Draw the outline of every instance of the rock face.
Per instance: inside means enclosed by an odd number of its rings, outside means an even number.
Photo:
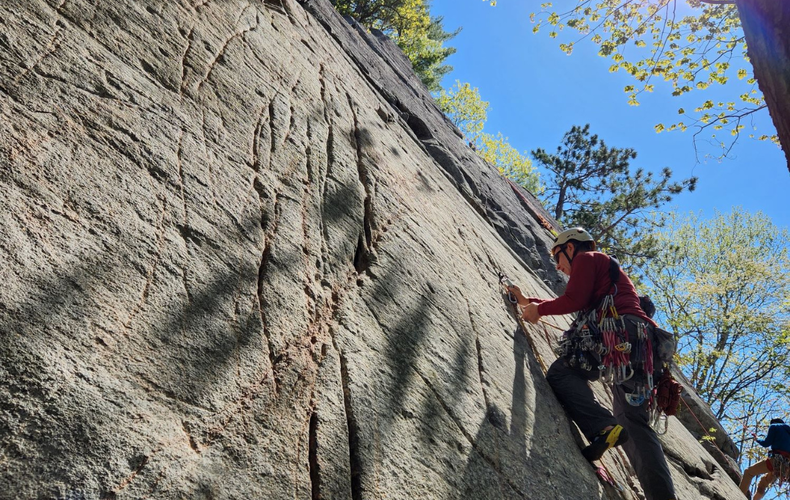
[[[76,499],[190,498],[335,499],[405,498],[552,499],[643,498],[622,453],[610,453],[607,462],[624,491],[604,490],[579,453],[572,428],[544,379],[538,359],[551,362],[554,332],[542,327],[529,331],[538,347],[534,353],[507,310],[496,279],[503,270],[529,294],[547,297],[563,286],[546,252],[553,223],[529,194],[517,191],[468,150],[392,44],[338,16],[326,0],[111,2],[25,0],[0,4],[0,190],[0,497]],[[703,448],[674,417],[664,442],[680,498],[740,499],[736,486]]]

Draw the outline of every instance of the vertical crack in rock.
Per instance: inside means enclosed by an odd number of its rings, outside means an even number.
[[[317,277],[321,266],[317,264],[312,258],[311,246],[311,228],[310,224],[311,206],[311,196],[313,184],[320,184],[320,172],[315,171],[316,167],[313,155],[313,148],[315,129],[312,118],[306,117],[307,126],[306,145],[304,156],[305,160],[305,167],[307,175],[303,181],[302,206],[302,217],[303,251],[305,266],[305,270],[314,269],[312,276],[308,276],[305,283],[305,290],[308,297],[308,306],[311,299],[318,301],[315,293],[309,289],[312,278]],[[323,214],[317,214],[316,218],[321,217],[322,219]]]
[[[293,105],[289,105],[289,115],[288,126],[286,130],[282,141],[281,146],[285,145],[290,137],[291,132],[295,129],[295,115],[294,113],[295,109]]]
[[[488,414],[488,409],[492,407],[486,390],[485,371],[483,364],[482,349],[479,332],[474,322],[470,304],[468,298],[465,298],[467,304],[467,308],[471,326],[475,336],[475,342],[477,357],[479,380],[486,408]]]
[[[480,448],[474,438],[462,424],[458,418],[436,390],[431,382],[419,371],[415,370],[425,384],[430,390],[434,397],[448,416],[453,422],[474,449],[479,455],[500,477],[517,495],[523,498],[528,498],[530,497],[517,486],[504,472],[500,470],[500,466]]]
[[[328,135],[326,145],[327,166],[326,179],[328,179],[331,175],[332,165],[335,159],[334,148],[335,147],[334,128],[330,115],[330,105],[328,96],[327,81],[324,64],[322,63],[319,69],[321,92],[321,97],[323,104],[323,113],[326,124],[328,128]],[[325,194],[326,181],[322,193],[322,199]]]
[[[371,264],[371,252],[373,236],[372,234],[373,216],[373,209],[370,177],[368,169],[363,160],[364,157],[362,133],[359,127],[359,123],[357,113],[351,95],[347,94],[348,103],[352,113],[354,124],[354,130],[351,138],[355,148],[359,179],[365,191],[363,223],[363,230],[359,237],[358,243],[354,258],[354,266],[357,272],[361,274],[368,270]]]
[[[317,412],[313,411],[310,418],[309,425],[309,451],[308,455],[309,465],[309,469],[311,484],[311,496],[312,500],[321,500],[320,487],[320,470],[317,455],[317,431],[318,423]]]
[[[351,396],[350,383],[346,356],[338,347],[335,337],[331,333],[330,327],[330,334],[332,338],[333,346],[338,353],[340,363],[341,375],[341,381],[344,407],[346,415],[349,451],[350,477],[352,496],[352,500],[362,500],[363,496],[362,485],[362,467],[359,446],[359,430],[357,421],[355,417],[351,400]]]
[[[187,70],[188,66],[187,61],[187,57],[192,47],[193,38],[194,30],[194,25],[185,36],[187,43],[187,45],[181,58],[181,81],[179,87],[179,95],[183,95],[186,86]],[[179,31],[183,34],[183,33],[179,27]]]
[[[179,136],[176,156],[178,172],[180,181],[180,194],[182,202],[183,214],[183,225],[187,226],[187,208],[185,196],[185,185],[183,167],[183,141],[185,132],[182,128]]]
[[[264,309],[264,284],[269,263],[271,256],[273,240],[276,233],[282,209],[279,203],[279,197],[275,193],[274,206],[274,215],[271,224],[272,227],[267,230],[267,221],[264,209],[264,201],[267,197],[264,186],[256,176],[253,184],[255,189],[259,196],[261,211],[261,227],[264,232],[264,246],[258,270],[257,283],[257,294],[260,319],[264,336],[267,341],[269,358],[272,370],[274,370],[276,359],[274,346],[270,337],[269,332],[266,315]],[[275,391],[279,391],[279,385],[277,377],[274,377]]]
[[[307,121],[307,137],[305,153],[306,171],[307,175],[306,186],[306,191],[309,191],[309,187],[312,183],[317,181],[317,173],[313,171],[313,152],[312,145],[314,138],[313,136],[314,132],[312,121],[308,116]]]
[[[327,98],[327,94],[325,70],[324,64],[321,63],[319,69],[319,81],[321,89],[320,92],[323,108],[322,112],[325,124],[327,128],[327,134],[325,146],[326,162],[324,166],[324,172],[318,176],[320,198],[319,203],[320,217],[319,221],[322,238],[321,249],[323,263],[327,263],[328,248],[327,244],[329,237],[324,208],[324,200],[326,200],[326,193],[334,159],[334,131],[332,122],[329,113],[329,104]],[[322,273],[325,266],[322,264]]]
[[[264,126],[268,119],[264,112],[263,108],[259,113],[255,128],[253,132],[252,149],[251,154],[252,158],[251,169],[257,173],[261,171],[260,138]]]
[[[275,105],[275,101],[276,100],[272,99],[269,104],[269,111],[270,143],[270,162],[269,167],[271,167],[272,156],[275,152],[276,148],[275,133],[275,116],[276,112]]]
[[[365,249],[362,235],[360,235],[358,241],[353,260],[353,264],[358,274],[364,273],[368,268],[369,264],[366,258],[367,253]]]

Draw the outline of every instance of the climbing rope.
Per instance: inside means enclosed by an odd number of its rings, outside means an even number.
[[[546,374],[548,370],[529,330],[522,320],[522,314],[517,299],[509,290],[509,288],[514,286],[508,277],[500,271],[499,273],[499,280],[504,292],[506,295],[513,311],[520,328],[524,333],[531,348],[544,374]]]
[[[715,447],[722,456],[725,462],[728,462],[727,456],[720,448],[714,437],[708,432],[706,428],[697,417],[683,397],[681,396],[680,400],[685,404],[686,408],[698,424],[705,434],[707,438],[707,440],[713,443]]]

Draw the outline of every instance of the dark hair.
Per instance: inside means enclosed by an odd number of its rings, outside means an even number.
[[[575,252],[577,253],[589,251],[593,251],[593,247],[594,243],[593,241],[579,241],[574,239],[570,239],[565,243],[573,243],[575,248]]]
[[[644,296],[639,296],[640,307],[643,311],[649,318],[653,318],[656,311],[656,307],[650,297],[646,295],[642,295]]]
[[[784,424],[784,421],[781,419],[779,418],[775,418],[770,421],[770,424],[774,424],[778,423],[780,424]]]

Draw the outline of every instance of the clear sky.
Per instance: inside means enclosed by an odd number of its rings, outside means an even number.
[[[517,0],[499,0],[495,8],[480,0],[431,0],[431,15],[443,16],[446,32],[462,27],[461,33],[445,44],[457,48],[457,52],[446,61],[455,68],[441,83],[448,89],[457,79],[478,88],[482,98],[490,103],[485,130],[490,133],[502,132],[516,149],[527,152],[539,147],[553,152],[571,126],[589,123],[592,131],[610,146],[635,148],[639,156],[631,165],[655,171],[670,166],[676,179],[698,176],[696,192],[680,194],[669,205],[682,212],[701,210],[704,218],[712,217],[715,209],[727,213],[734,206],[741,206],[749,212],[763,211],[779,227],[790,227],[790,175],[783,152],[772,143],[748,138],[749,131],[745,130],[728,159],[705,158],[705,153],[716,153],[721,150],[704,143],[710,137],[703,132],[698,140],[699,162],[692,142],[692,130],[656,133],[653,126],[659,123],[669,124],[678,121],[677,108],[693,109],[706,99],[730,101],[747,87],[733,77],[731,81],[740,86],[734,91],[727,86],[692,94],[683,98],[672,97],[669,83],[657,80],[655,93],[641,95],[641,106],[629,106],[622,88],[635,82],[623,72],[609,73],[612,60],[597,56],[597,46],[588,41],[578,43],[570,57],[558,49],[560,39],[550,39],[547,30],[533,35],[529,15],[540,2]],[[753,116],[760,135],[776,133],[765,109]],[[562,41],[573,41],[579,35],[570,31]]]

